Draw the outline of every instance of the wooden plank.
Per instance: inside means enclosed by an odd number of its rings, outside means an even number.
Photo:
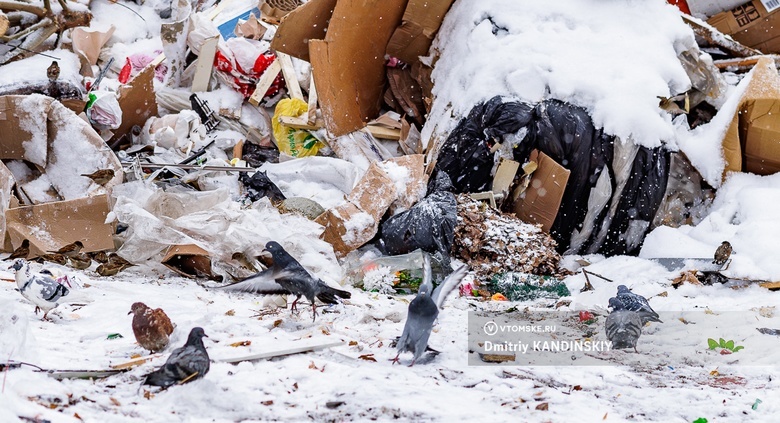
[[[695,34],[703,38],[709,42],[722,48],[732,55],[740,57],[748,57],[762,54],[760,51],[743,45],[727,35],[719,31],[710,25],[696,18],[681,12],[683,21],[690,26]]]
[[[300,86],[298,82],[295,70],[289,55],[277,51],[277,59],[281,64],[281,68],[290,97],[302,100],[303,102],[304,98]]]
[[[762,287],[765,288],[772,290],[779,289],[780,289],[780,282],[766,282],[758,284]]]
[[[310,77],[309,95],[308,102],[307,123],[311,125],[315,124],[316,118],[316,113],[318,101],[316,87],[313,73]]]
[[[392,129],[382,126],[372,125],[370,124],[365,127],[374,137],[383,139],[396,140],[400,140],[401,133],[400,129]]]
[[[161,357],[160,353],[147,356],[137,358],[130,361],[110,366],[111,369],[116,370],[123,370],[131,368],[144,363],[153,359]]]
[[[306,119],[302,117],[280,116],[278,119],[283,125],[298,129],[311,130],[316,130],[320,129],[324,126],[324,122],[321,120],[317,120],[313,125],[308,123]]]
[[[344,341],[339,340],[337,341],[319,342],[315,343],[310,342],[308,345],[298,345],[294,347],[290,347],[280,350],[264,352],[241,357],[214,360],[217,362],[236,363],[244,361],[249,361],[272,358],[282,356],[306,352],[310,352],[338,346],[344,345]]]
[[[69,379],[87,379],[102,378],[114,375],[122,372],[122,370],[51,370],[46,372],[47,375],[58,380]]]
[[[199,56],[197,62],[195,73],[191,87],[191,92],[201,92],[208,91],[208,86],[212,71],[215,56],[219,39],[219,35],[217,35],[204,41],[201,47]]]
[[[274,60],[262,75],[256,85],[255,90],[249,100],[252,105],[256,106],[260,103],[276,77],[282,69],[281,65],[279,60]]]

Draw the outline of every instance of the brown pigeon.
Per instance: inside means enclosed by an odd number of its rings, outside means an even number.
[[[153,310],[142,302],[137,302],[131,305],[131,311],[127,314],[134,314],[132,326],[135,337],[139,345],[152,352],[157,352],[162,350],[169,344],[169,337],[172,332],[174,327],[170,320],[163,310],[159,308]]]

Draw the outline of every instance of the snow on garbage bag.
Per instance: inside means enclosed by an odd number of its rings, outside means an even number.
[[[434,254],[438,252],[445,264],[445,269],[449,262],[449,256],[454,237],[454,232],[457,221],[457,204],[455,196],[452,192],[452,184],[446,173],[439,171],[429,186],[429,194],[423,199],[406,211],[395,215],[387,219],[381,226],[381,240],[387,253],[393,255],[406,254],[418,249]]]
[[[515,102],[503,103],[501,97],[497,96],[486,102],[474,106],[467,117],[462,119],[444,143],[437,159],[436,169],[448,173],[456,193],[479,192],[488,190],[492,179],[491,174],[494,164],[494,155],[490,149],[497,143],[501,144],[503,135],[516,133],[528,125],[532,117],[533,106],[525,103]]]

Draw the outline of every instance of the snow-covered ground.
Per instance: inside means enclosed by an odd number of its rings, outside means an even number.
[[[128,372],[96,380],[56,380],[26,367],[2,373],[0,421],[13,422],[19,416],[56,421],[122,421],[236,421],[301,420],[330,421],[390,419],[441,421],[489,419],[496,421],[644,421],[689,422],[704,416],[711,422],[773,421],[780,412],[776,397],[780,384],[780,373],[775,365],[777,337],[758,333],[756,327],[780,327],[776,295],[758,286],[737,290],[719,286],[706,287],[687,285],[676,290],[669,285],[676,274],[649,260],[629,257],[590,258],[594,263],[588,269],[615,282],[590,277],[596,290],[578,293],[585,280],[581,273],[566,279],[573,296],[571,305],[560,312],[588,309],[598,314],[594,339],[603,339],[603,307],[620,282],[647,296],[666,323],[647,326],[638,344],[639,353],[623,351],[588,353],[602,365],[582,367],[560,366],[468,366],[468,310],[505,310],[512,306],[544,309],[555,301],[532,303],[481,302],[453,295],[441,313],[429,345],[442,353],[425,357],[413,367],[390,364],[396,350],[389,345],[402,331],[410,296],[392,297],[353,289],[353,298],[321,312],[315,323],[305,310],[297,316],[284,309],[257,317],[263,300],[251,294],[226,294],[150,267],[133,268],[113,278],[98,277],[93,271],[75,272],[92,302],[82,306],[62,305],[50,314],[52,322],[42,321],[9,281],[0,283],[3,359],[20,359],[48,369],[103,369],[148,353],[135,343],[131,327],[130,305],[137,300],[164,309],[176,325],[171,344],[159,357]],[[143,375],[162,364],[171,350],[183,344],[189,329],[201,325],[209,337],[204,342],[213,361],[282,349],[302,343],[343,341],[344,345],[326,350],[234,365],[214,362],[205,378],[149,396],[141,385]],[[746,349],[726,357],[706,348],[708,337],[732,339]],[[251,340],[250,346],[232,347],[228,344]],[[402,364],[409,364],[411,356],[402,355]],[[344,402],[334,409],[327,406],[331,402]],[[756,398],[764,401],[752,411]],[[12,314],[20,319],[11,327]],[[545,402],[549,410],[536,409]],[[124,337],[108,339],[115,332]]]

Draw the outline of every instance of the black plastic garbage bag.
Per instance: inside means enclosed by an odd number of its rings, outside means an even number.
[[[612,161],[614,137],[603,134],[601,130],[596,130],[587,110],[558,100],[551,99],[538,104],[533,110],[533,119],[525,138],[514,152],[515,161],[526,162],[533,148],[542,151],[571,172],[561,203],[558,214],[550,230],[551,234],[558,244],[559,251],[566,251],[570,243],[571,235],[575,229],[581,229],[588,209],[588,198],[602,171],[609,171],[608,166]]]
[[[253,202],[259,200],[260,198],[267,197],[273,202],[279,202],[285,200],[286,198],[279,188],[268,177],[266,172],[257,171],[250,178],[246,173],[242,172],[239,177],[239,181],[245,186],[247,198]]]
[[[452,185],[446,173],[438,172],[429,187],[428,195],[408,210],[388,218],[381,226],[381,239],[385,252],[391,255],[396,255],[409,253],[419,248],[431,254],[439,253],[444,263],[446,269],[449,264],[449,256],[454,238],[454,231],[457,221],[457,205],[455,196],[452,192]]]
[[[606,239],[599,249],[599,253],[609,256],[616,255],[633,255],[638,254],[646,234],[665,195],[668,179],[670,163],[670,153],[662,147],[651,149],[640,147],[633,164],[630,177],[620,197],[616,213],[610,225]]]
[[[479,192],[490,190],[491,172],[494,163],[493,154],[489,151],[495,143],[501,143],[503,135],[516,133],[531,121],[533,107],[527,103],[513,102],[502,103],[501,97],[496,96],[488,101],[474,106],[468,116],[461,120],[445,142],[438,156],[436,169],[448,174],[456,193]]]

